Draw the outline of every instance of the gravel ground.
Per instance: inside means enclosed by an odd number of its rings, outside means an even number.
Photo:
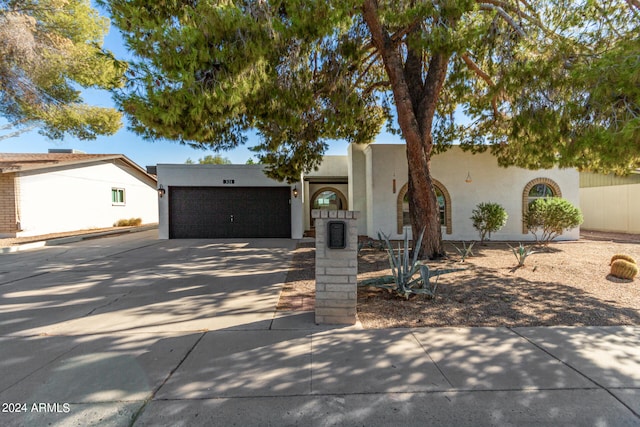
[[[358,288],[358,317],[365,328],[437,326],[538,326],[571,325],[575,326],[640,325],[640,277],[632,281],[621,280],[609,275],[609,261],[614,254],[625,253],[640,261],[640,236],[589,232],[584,231],[579,241],[552,243],[546,251],[533,254],[527,259],[524,267],[518,268],[516,259],[505,243],[492,242],[485,246],[474,246],[474,255],[463,263],[451,245],[446,244],[449,259],[427,263],[433,268],[463,268],[465,270],[440,276],[437,298],[433,300],[417,297],[406,300],[397,298],[385,291],[371,288]],[[314,243],[302,243],[296,251],[279,303],[279,310],[312,310],[315,288],[314,274],[315,252]],[[386,252],[365,247],[360,253],[358,280],[390,274]]]

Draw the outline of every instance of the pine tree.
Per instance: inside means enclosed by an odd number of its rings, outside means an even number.
[[[100,16],[90,5],[89,0],[0,0],[0,115],[7,121],[0,129],[5,131],[0,139],[18,135],[23,131],[39,127],[41,133],[52,139],[61,139],[66,135],[72,135],[82,139],[93,139],[100,134],[111,135],[121,127],[121,114],[112,108],[103,108],[84,104],[78,87],[112,89],[122,85],[126,64],[115,59],[112,54],[101,49],[103,38],[108,30],[108,19]]]
[[[134,130],[149,138],[165,138],[218,150],[231,149],[245,142],[248,130],[256,129],[262,140],[253,148],[271,177],[295,182],[301,173],[318,166],[329,140],[342,139],[356,143],[371,143],[386,123],[390,131],[400,132],[406,143],[409,178],[409,206],[414,235],[426,229],[421,249],[423,256],[436,257],[443,254],[438,205],[431,176],[432,156],[457,142],[470,151],[491,149],[501,164],[535,168],[555,166],[605,167],[638,165],[637,74],[638,7],[636,1],[506,0],[446,0],[435,2],[368,0],[247,0],[243,1],[103,0],[138,59],[131,67],[126,88],[118,94],[118,102],[131,118]],[[619,83],[600,78],[594,68],[606,68],[616,62],[619,55],[629,54],[630,71],[619,70],[625,76],[624,103],[611,89]],[[631,111],[614,126],[608,116],[611,107]],[[462,112],[468,120],[457,122]],[[602,153],[608,162],[598,161]]]

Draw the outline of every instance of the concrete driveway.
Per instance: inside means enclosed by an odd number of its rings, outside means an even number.
[[[214,240],[157,240],[157,230],[114,237],[82,241],[65,246],[53,246],[38,250],[0,256],[0,289],[2,296],[0,314],[0,330],[3,336],[73,335],[124,332],[181,332],[232,329],[268,329],[273,318],[281,286],[285,279],[291,251],[296,245],[292,240],[267,239],[250,241]]]

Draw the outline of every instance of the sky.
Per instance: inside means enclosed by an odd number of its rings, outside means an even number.
[[[173,163],[183,163],[188,159],[195,161],[210,154],[218,154],[229,159],[233,164],[243,164],[255,154],[247,148],[257,144],[257,137],[251,135],[246,145],[230,151],[215,152],[195,149],[175,142],[165,141],[148,141],[127,129],[126,117],[121,128],[114,136],[101,136],[94,140],[84,141],[71,137],[66,137],[62,140],[50,140],[40,134],[35,130],[21,135],[17,137],[0,140],[0,152],[11,153],[45,153],[50,149],[75,149],[91,154],[123,154],[142,167],[160,164]],[[128,59],[132,56],[127,52],[118,29],[112,25],[108,34],[105,38],[104,45],[105,49],[112,51],[118,59]],[[83,98],[86,103],[99,106],[116,107],[108,91],[91,89],[83,91]],[[343,141],[332,141],[325,155],[347,155],[347,143]],[[398,136],[382,133],[375,142],[381,143],[403,143]]]

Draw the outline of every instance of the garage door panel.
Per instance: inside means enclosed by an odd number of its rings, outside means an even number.
[[[291,237],[290,195],[288,187],[170,187],[169,196],[169,225],[171,238],[220,238]]]

